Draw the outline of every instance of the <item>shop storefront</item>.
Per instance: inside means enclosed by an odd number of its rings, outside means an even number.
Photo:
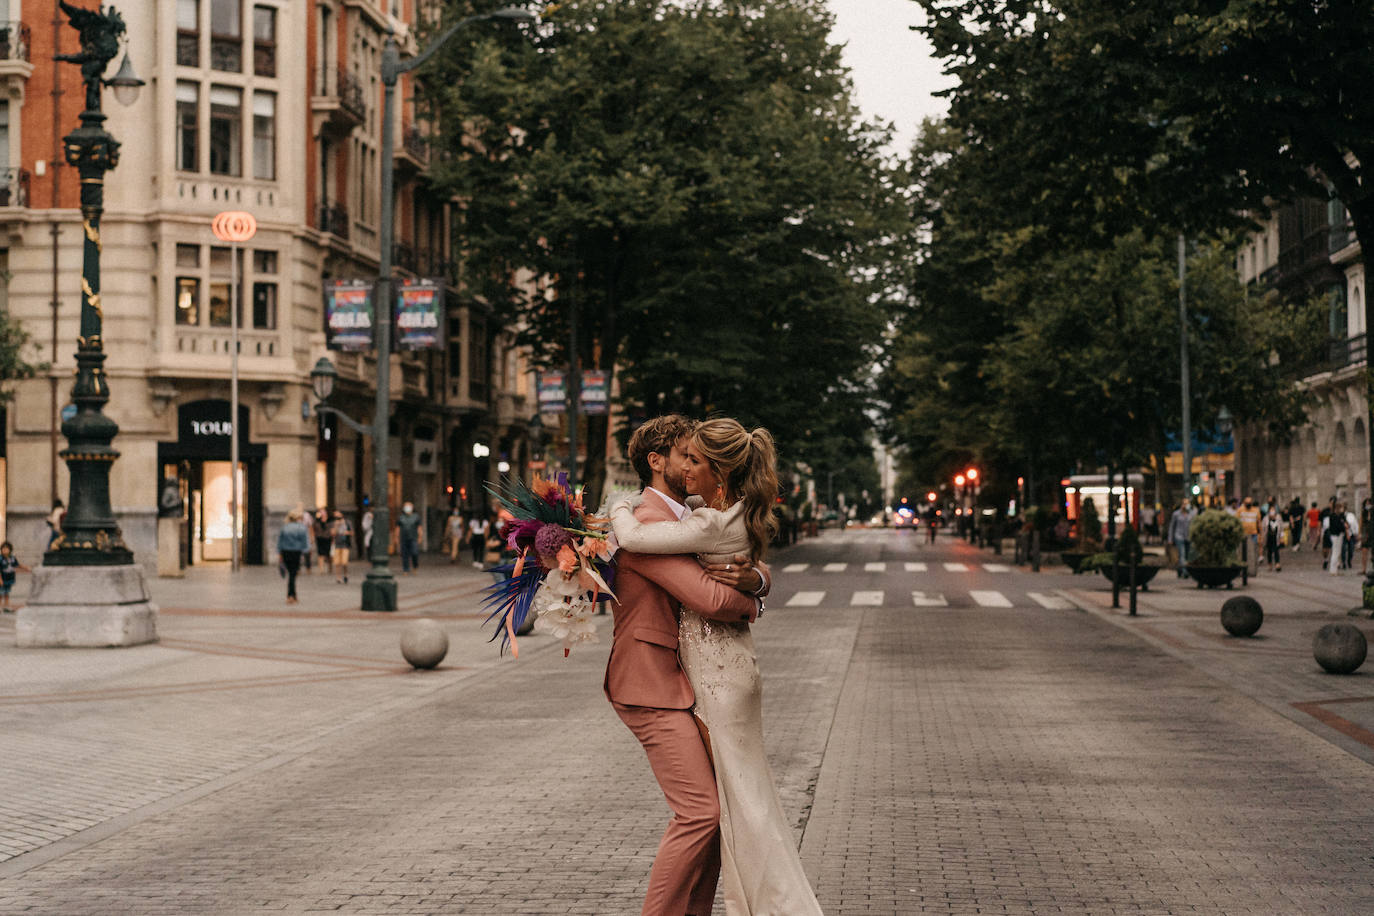
[[[233,430],[228,399],[206,399],[182,405],[178,408],[178,441],[158,443],[159,479],[159,504],[164,514],[175,501],[171,497],[173,490],[180,496],[182,557],[187,566],[230,560],[235,523],[239,529],[241,562],[258,565],[264,562],[263,469],[268,446],[251,441],[249,407],[239,404],[239,469],[240,502],[237,520],[232,517],[231,441]]]

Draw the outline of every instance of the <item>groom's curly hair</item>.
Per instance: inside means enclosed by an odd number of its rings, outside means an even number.
[[[637,472],[642,486],[649,486],[652,481],[652,470],[648,462],[648,454],[657,453],[666,457],[675,443],[692,435],[696,426],[695,422],[679,414],[669,414],[650,419],[634,431],[627,446],[627,456]]]

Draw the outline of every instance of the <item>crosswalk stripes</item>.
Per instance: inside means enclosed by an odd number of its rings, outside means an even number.
[[[794,563],[783,567],[782,572],[787,573],[798,573],[803,572],[808,568],[810,564],[804,563]]]
[[[1004,607],[1009,608],[1013,606],[1012,602],[1001,593],[997,591],[987,590],[971,590],[969,594],[976,604],[985,607]]]
[[[846,570],[848,564],[843,562],[836,562],[834,563],[828,563],[823,566],[823,571],[828,572],[842,572]]]
[[[864,567],[865,572],[886,572],[886,562],[867,562]]]
[[[912,591],[912,597],[913,605],[917,607],[944,607],[948,606],[948,602],[943,594],[937,593],[928,594],[923,591]]]
[[[943,567],[946,571],[961,572],[968,571],[968,567],[966,564],[959,562],[943,562]]]
[[[817,607],[825,597],[826,592],[822,591],[800,591],[796,593],[787,601],[785,606],[792,607]]]
[[[880,607],[884,604],[885,592],[878,590],[863,590],[854,592],[851,599],[850,606],[867,606]]]
[[[990,563],[986,563],[982,565],[984,570],[991,573],[1005,573],[1010,571],[1010,567],[1004,564]]]
[[[1027,596],[1041,606],[1047,609],[1054,610],[1070,610],[1074,608],[1073,604],[1065,598],[1055,595],[1049,595],[1037,592],[1028,592]]]
[[[926,572],[928,568],[926,562],[905,562],[904,567],[906,572]]]

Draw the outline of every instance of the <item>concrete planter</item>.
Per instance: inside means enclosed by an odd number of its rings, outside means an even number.
[[[1195,566],[1190,564],[1186,566],[1188,574],[1194,579],[1198,588],[1218,588],[1223,586],[1230,589],[1235,578],[1241,574],[1243,567],[1238,565],[1217,567]]]

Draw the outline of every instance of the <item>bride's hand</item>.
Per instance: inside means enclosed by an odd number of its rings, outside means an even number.
[[[760,589],[763,583],[762,575],[746,555],[735,555],[730,562],[705,565],[704,570],[709,577],[716,581],[749,594],[754,594]]]

